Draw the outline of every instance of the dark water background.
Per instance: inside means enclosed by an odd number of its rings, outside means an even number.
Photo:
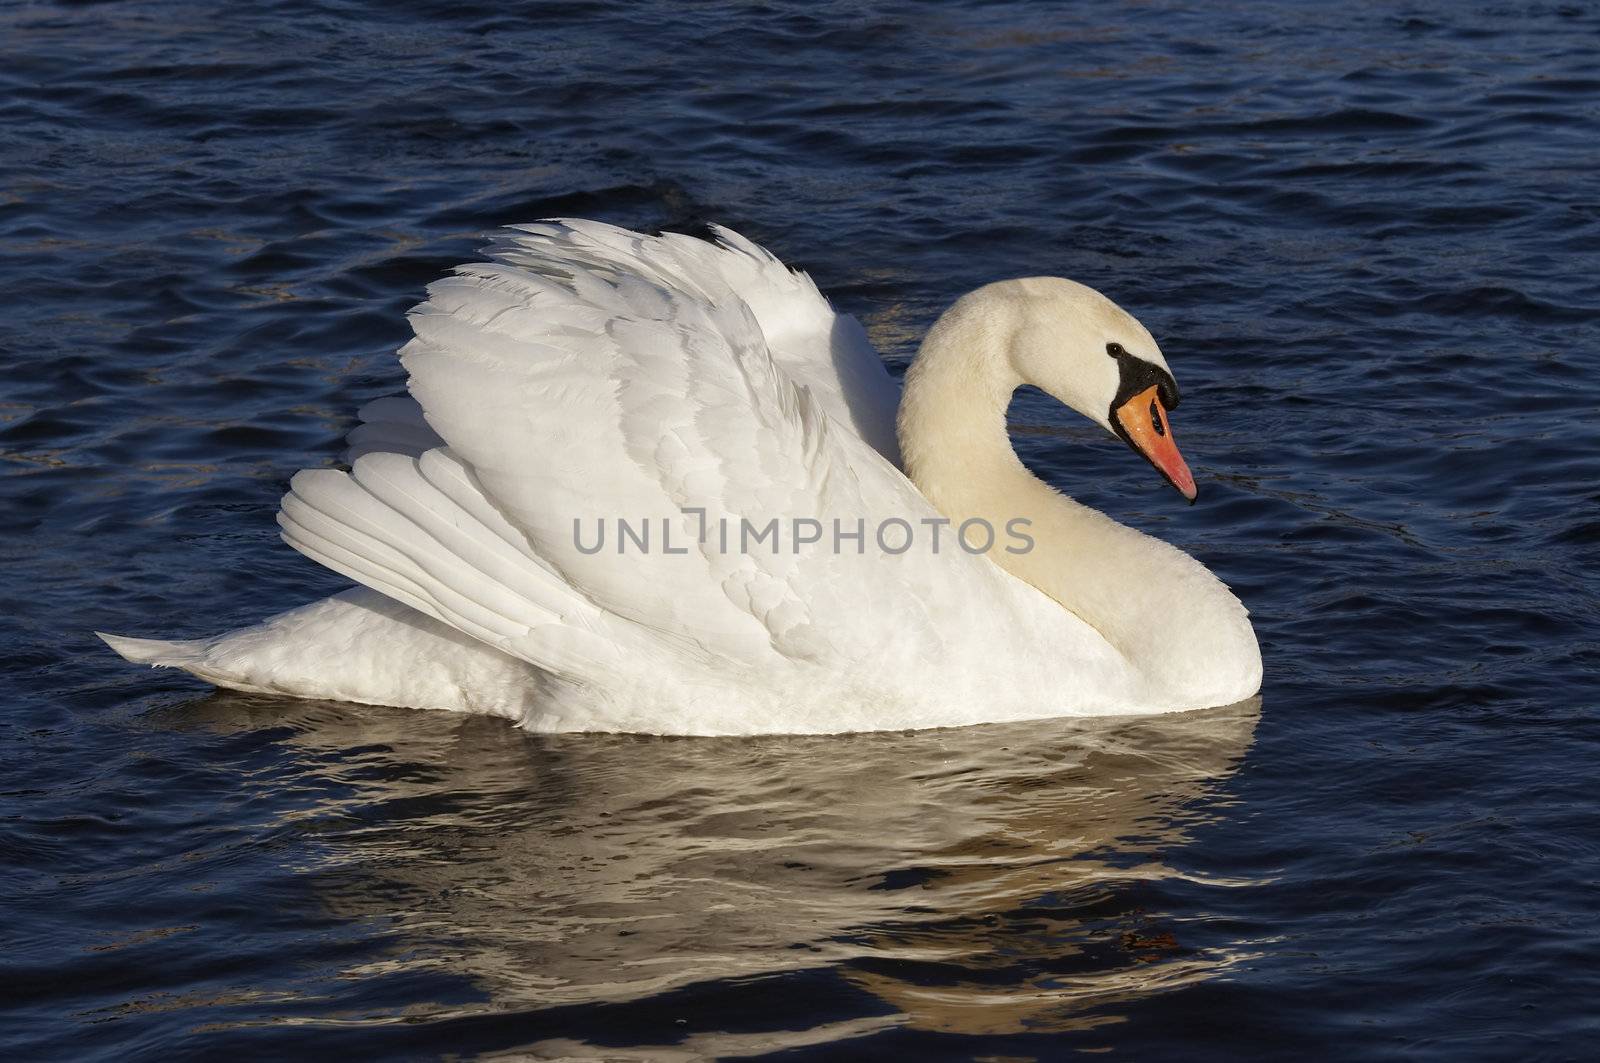
[[[12,3],[0,7],[0,761],[0,1051],[8,1060],[353,1057],[1054,1059],[1093,1049],[1129,1058],[1593,1059],[1600,994],[1596,565],[1600,544],[1600,7],[1593,3],[648,4]],[[330,462],[359,402],[398,389],[402,312],[490,226],[555,214],[682,229],[722,220],[811,271],[901,367],[935,313],[964,290],[1003,276],[1058,272],[1100,286],[1153,328],[1186,391],[1177,431],[1203,488],[1192,510],[1117,444],[1027,396],[1013,410],[1024,458],[1065,490],[1197,553],[1252,607],[1267,661],[1261,705],[1140,723],[1052,724],[916,735],[734,742],[527,736],[498,721],[209,694],[199,683],[118,662],[87,632],[204,635],[342,586],[277,542],[271,514],[292,471]]]

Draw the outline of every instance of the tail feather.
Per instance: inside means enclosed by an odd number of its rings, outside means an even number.
[[[249,626],[209,638],[167,641],[95,633],[129,662],[181,669],[215,685],[248,692],[420,708],[451,709],[530,719],[551,690],[549,678],[523,661],[507,656],[374,590],[361,586]]]
[[[215,685],[255,693],[282,692],[272,687],[252,683],[247,676],[234,669],[220,666],[214,655],[219,639],[169,640],[149,639],[115,635],[96,631],[96,635],[127,661],[158,667],[179,668]]]
[[[150,639],[122,636],[96,631],[95,635],[126,660],[133,663],[148,664],[155,667],[182,667],[199,659],[203,654],[204,640],[170,640]]]

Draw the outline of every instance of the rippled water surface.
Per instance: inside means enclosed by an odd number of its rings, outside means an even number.
[[[156,3],[0,5],[0,663],[9,697],[0,724],[0,1044],[7,1059],[406,1057],[1052,1059],[1092,1050],[1137,1059],[1305,1058],[1556,1059],[1592,1057],[1600,992],[1596,810],[1600,443],[1600,7],[1593,3],[789,4]],[[266,615],[343,585],[277,542],[272,511],[294,470],[332,462],[358,403],[399,388],[403,311],[493,225],[558,213],[687,230],[722,220],[805,268],[868,328],[898,372],[936,312],[964,290],[1003,276],[1059,272],[1105,289],[1153,328],[1186,390],[1178,427],[1203,493],[1192,510],[1122,447],[1034,395],[1012,408],[1023,457],[1057,485],[1200,556],[1253,609],[1268,669],[1260,703],[1144,722],[1048,723],[919,734],[735,741],[527,735],[492,720],[246,697],[114,660],[89,630],[201,635]]]

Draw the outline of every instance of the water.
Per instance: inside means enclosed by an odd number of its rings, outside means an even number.
[[[1566,1059],[1592,1055],[1600,977],[1594,922],[1600,492],[1600,5],[1417,3],[1175,5],[641,4],[589,0],[519,11],[476,3],[16,4],[0,9],[0,649],[9,703],[0,718],[0,1050],[14,1059],[405,1057],[1051,1059],[1096,1049],[1126,1058]],[[342,586],[277,542],[271,514],[292,471],[331,462],[358,403],[398,389],[402,312],[491,225],[555,214],[684,229],[725,221],[805,268],[868,328],[898,371],[937,312],[962,291],[1001,276],[1057,272],[1104,288],[1157,333],[1185,390],[1176,426],[1203,493],[1192,510],[1121,446],[1034,395],[1012,409],[1023,457],[1063,489],[1196,553],[1253,609],[1268,671],[1260,703],[1186,717],[839,738],[714,741],[527,736],[498,721],[214,694],[184,677],[125,666],[87,632],[210,634]]]

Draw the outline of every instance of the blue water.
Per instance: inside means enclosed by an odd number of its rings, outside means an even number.
[[[1600,1023],[1596,769],[1600,714],[1600,5],[1511,3],[773,4],[149,3],[0,6],[0,672],[0,1051],[7,1059],[721,1058],[1056,1059],[1091,1050],[1129,1059],[1349,1058],[1457,1061],[1591,1058]],[[361,401],[399,389],[403,311],[493,225],[558,214],[691,231],[719,220],[774,248],[860,317],[897,372],[940,309],[968,288],[1006,276],[1057,272],[1103,288],[1156,332],[1185,391],[1176,429],[1202,486],[1192,509],[1119,444],[1032,395],[1011,411],[1023,458],[1064,490],[1199,555],[1252,609],[1267,663],[1260,704],[1154,721],[742,742],[526,735],[499,721],[229,695],[115,660],[88,631],[205,635],[343,586],[277,541],[272,512],[294,470],[331,463]]]

